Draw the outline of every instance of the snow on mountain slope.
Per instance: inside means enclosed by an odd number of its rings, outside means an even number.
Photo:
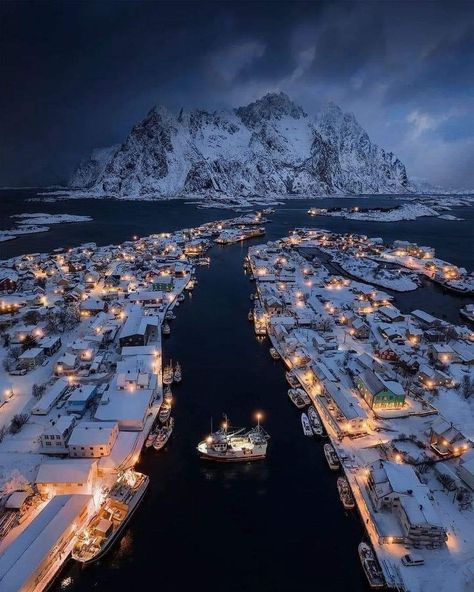
[[[203,195],[215,197],[260,195],[264,196],[357,193],[404,193],[410,190],[404,166],[394,155],[373,144],[352,114],[344,114],[337,106],[330,104],[313,119],[284,94],[269,94],[246,106],[230,111],[205,112],[201,110],[181,111],[177,117],[163,107],[154,107],[143,120],[135,125],[122,146],[94,151],[90,159],[80,165],[69,183],[72,188],[88,189],[92,194],[126,197]]]

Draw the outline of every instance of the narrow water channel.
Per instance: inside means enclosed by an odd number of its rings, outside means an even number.
[[[335,475],[330,472],[323,457],[322,443],[303,437],[298,411],[289,403],[283,365],[270,359],[268,341],[258,342],[246,317],[251,305],[249,295],[254,287],[243,273],[243,257],[249,244],[212,248],[210,268],[198,268],[199,286],[177,311],[170,338],[164,344],[165,357],[180,361],[183,368],[183,383],[172,388],[175,395],[175,433],[166,450],[144,452],[138,468],[151,476],[151,489],[121,541],[100,564],[84,569],[70,562],[52,589],[73,591],[149,589],[173,592],[190,589],[194,592],[204,592],[215,586],[223,586],[230,592],[279,592],[310,588],[327,592],[357,592],[368,589],[357,557],[357,546],[363,535],[363,529],[356,514],[348,514],[343,509],[338,498]],[[266,460],[260,463],[236,465],[211,465],[200,460],[195,451],[196,443],[208,432],[211,415],[215,425],[225,411],[235,425],[249,425],[256,410],[264,412],[265,427],[272,436]]]

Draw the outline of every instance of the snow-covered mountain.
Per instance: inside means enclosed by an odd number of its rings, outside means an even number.
[[[246,106],[230,111],[207,112],[202,110],[182,111],[176,116],[163,107],[154,107],[143,120],[135,125],[122,145],[94,151],[89,159],[80,164],[69,183],[72,188],[86,189],[92,194],[128,197],[197,195],[212,196],[261,196],[369,193],[403,193],[411,191],[404,165],[392,154],[372,143],[353,115],[344,113],[335,104],[330,104],[315,117],[309,116],[286,95],[270,94]]]

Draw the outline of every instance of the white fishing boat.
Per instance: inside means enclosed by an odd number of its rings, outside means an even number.
[[[292,388],[296,388],[300,387],[300,384],[295,374],[291,371],[287,371],[285,374],[286,379]]]
[[[288,392],[288,396],[293,404],[299,409],[303,409],[308,405],[309,401],[302,397],[300,393],[301,389],[289,389]]]
[[[152,446],[157,434],[157,430],[158,428],[155,429],[150,431],[145,442],[145,448],[149,448]]]
[[[165,315],[165,320],[172,320],[176,319],[176,315],[174,314],[172,310],[168,310]]]
[[[308,437],[312,437],[313,435],[313,431],[310,424],[308,417],[306,413],[302,413],[301,416],[301,421],[304,435]]]
[[[340,476],[337,480],[337,485],[339,496],[344,507],[347,510],[355,508],[355,502],[349,483],[345,477]]]
[[[170,418],[168,424],[163,426],[162,428],[158,430],[157,434],[153,443],[153,448],[158,451],[162,449],[168,441],[173,431],[174,423],[173,418]]]
[[[319,416],[315,408],[311,404],[307,411],[308,418],[311,425],[312,430],[315,436],[322,436],[324,432],[322,424]]]
[[[225,416],[222,428],[215,432],[211,432],[209,436],[198,444],[197,449],[201,458],[207,460],[226,463],[247,462],[259,460],[263,460],[266,456],[268,441],[270,437],[260,424],[259,417],[257,425],[252,429],[231,427],[228,418]]]
[[[194,290],[196,282],[194,279],[190,279],[186,285],[185,288],[187,291],[191,291]]]
[[[329,442],[324,445],[324,451],[325,457],[329,466],[331,470],[335,471],[339,470],[340,466],[340,462],[334,448]]]
[[[173,378],[175,383],[180,383],[182,379],[182,371],[179,362],[177,362],[175,366]]]
[[[474,323],[474,304],[468,304],[466,305],[460,309],[460,314],[465,318]]]
[[[148,476],[129,469],[122,474],[112,488],[98,511],[79,535],[72,551],[72,558],[82,563],[92,563],[102,558],[115,542],[135,512],[147,489],[149,482]]]
[[[359,557],[370,587],[374,589],[380,589],[385,587],[385,580],[382,571],[373,551],[369,545],[363,542],[361,542],[358,547],[358,551]]]
[[[163,384],[168,385],[172,384],[174,379],[174,375],[172,362],[170,360],[170,363],[166,366],[165,367],[163,371],[163,376],[162,381],[163,379]]]
[[[280,359],[280,355],[276,349],[272,347],[271,349],[270,347],[270,353],[271,357],[275,360],[279,360]]]
[[[185,295],[182,293],[178,296],[177,301],[179,302],[183,302],[185,299]]]
[[[159,421],[163,424],[167,422],[170,417],[172,408],[171,404],[172,403],[168,401],[164,401],[160,408],[158,416],[159,417]],[[153,437],[152,444],[154,439]],[[148,438],[147,441],[148,443]]]
[[[170,334],[171,333],[171,329],[169,323],[165,321],[162,325],[162,334],[166,336]]]
[[[168,404],[171,404],[173,397],[170,385],[165,385],[163,396],[164,402]]]

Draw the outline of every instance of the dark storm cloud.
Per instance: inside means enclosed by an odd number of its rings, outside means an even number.
[[[474,68],[474,7],[472,3],[390,2],[80,2],[2,3],[0,10],[1,91],[0,96],[0,184],[42,184],[64,180],[78,160],[94,147],[120,142],[133,124],[158,102],[173,109],[199,107],[218,108],[240,105],[271,91],[284,91],[311,112],[330,99],[354,113],[376,142],[396,152],[407,164],[410,173],[450,185],[474,185],[474,89],[471,81]]]

